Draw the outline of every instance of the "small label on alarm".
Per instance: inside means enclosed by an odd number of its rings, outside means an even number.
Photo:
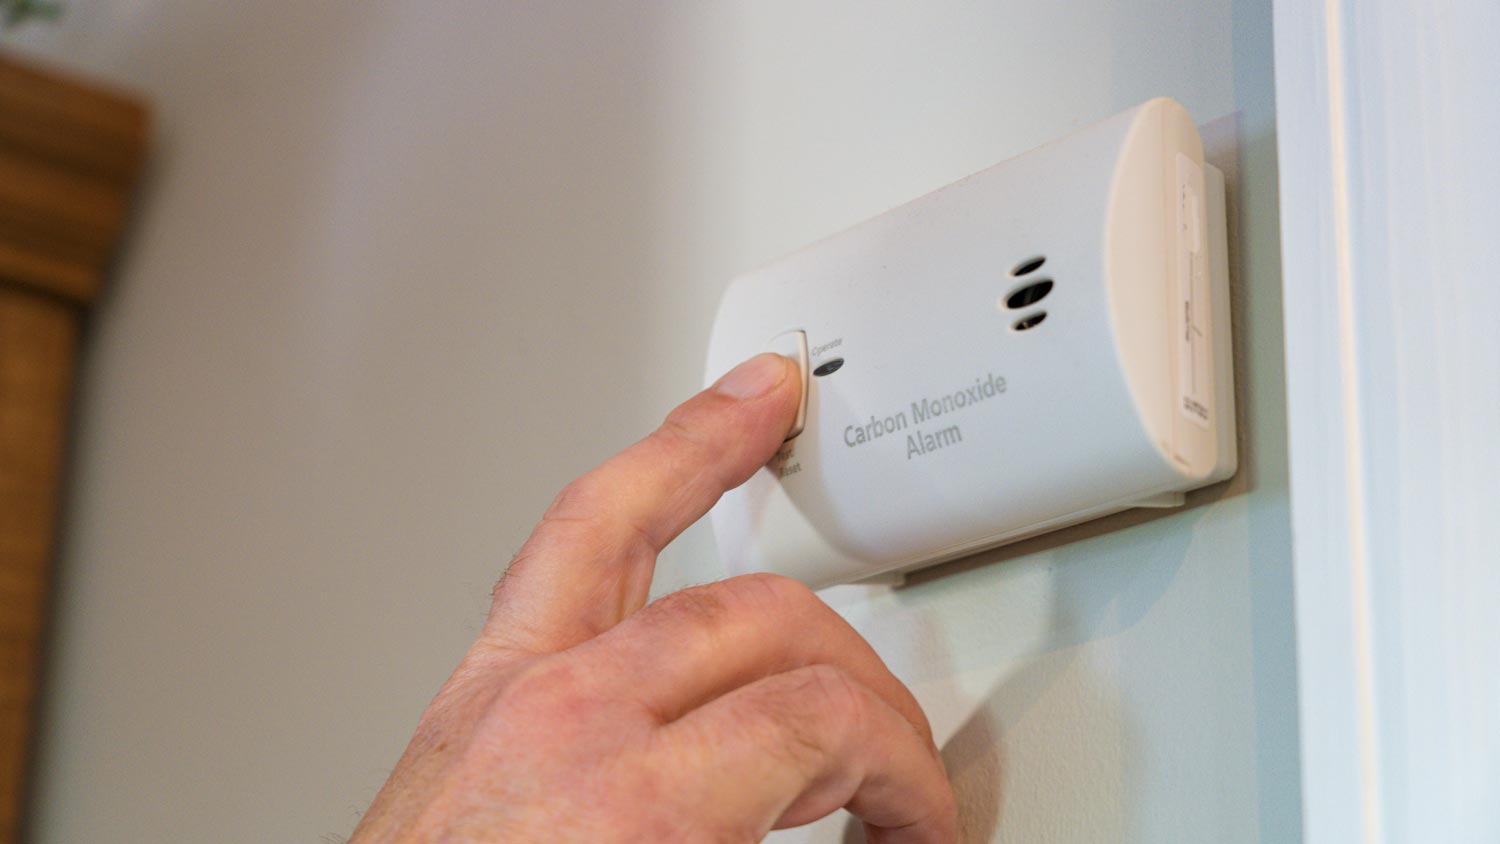
[[[1178,194],[1177,219],[1176,278],[1173,315],[1177,364],[1177,387],[1179,411],[1194,423],[1207,430],[1212,422],[1213,371],[1211,354],[1204,199],[1204,177],[1202,167],[1186,155],[1179,153],[1176,160]]]

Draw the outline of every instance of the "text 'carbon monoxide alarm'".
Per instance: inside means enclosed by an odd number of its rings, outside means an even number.
[[[907,571],[1131,507],[1180,505],[1183,492],[1227,478],[1236,470],[1222,174],[1203,160],[1201,137],[1186,110],[1169,99],[1158,99],[929,194],[735,280],[724,294],[713,329],[706,374],[710,383],[742,360],[769,348],[797,358],[806,374],[805,402],[792,435],[770,464],[716,505],[711,517],[721,554],[732,572],[775,571],[817,587]]]

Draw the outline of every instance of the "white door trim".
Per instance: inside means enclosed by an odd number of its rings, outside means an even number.
[[[1500,210],[1500,97],[1500,52],[1489,42],[1500,23],[1493,0],[1275,0],[1275,49],[1291,491],[1305,840],[1310,844],[1500,840],[1500,680],[1500,445]]]
[[[1374,708],[1360,422],[1348,215],[1348,161],[1338,0],[1322,3],[1293,0],[1275,4],[1275,51],[1290,452],[1298,638],[1305,832],[1308,841],[1380,842],[1378,753],[1373,734]]]

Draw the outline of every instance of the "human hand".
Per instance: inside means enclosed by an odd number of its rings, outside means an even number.
[[[408,748],[349,842],[756,842],[773,829],[802,825],[844,806],[864,821],[871,844],[952,842],[958,833],[954,798],[925,717],[914,698],[856,631],[804,586],[783,577],[753,574],[680,591],[645,606],[657,553],[728,490],[744,482],[775,453],[791,423],[799,397],[795,365],[769,353],[753,358],[672,412],[658,430],[567,486],[555,499],[494,591],[491,611],[481,634],[423,715]]]

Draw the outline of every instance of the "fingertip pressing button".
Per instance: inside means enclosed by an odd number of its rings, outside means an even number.
[[[798,365],[800,377],[800,395],[798,408],[794,423],[785,439],[789,440],[799,435],[804,430],[808,397],[809,377],[808,346],[805,332],[801,330],[790,330],[777,335],[767,343],[766,350],[789,358]]]

